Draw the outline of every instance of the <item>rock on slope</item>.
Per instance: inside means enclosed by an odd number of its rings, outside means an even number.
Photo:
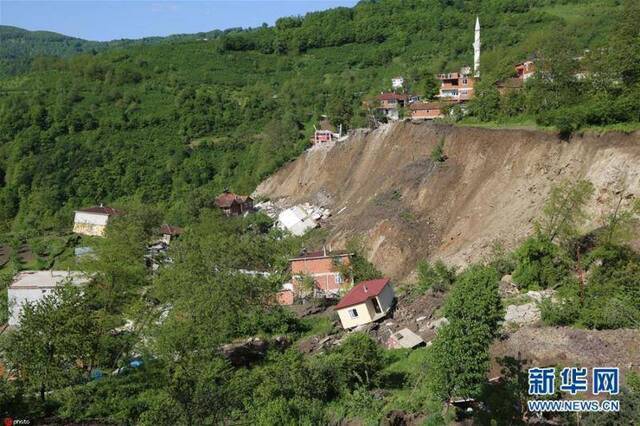
[[[463,265],[487,254],[495,240],[511,248],[531,232],[534,220],[539,214],[552,185],[564,179],[589,179],[597,190],[590,206],[591,216],[589,227],[596,227],[611,204],[615,193],[623,183],[628,192],[640,197],[640,133],[625,134],[612,132],[600,135],[589,133],[563,141],[551,133],[523,130],[496,130],[423,123],[401,122],[383,126],[375,131],[356,131],[344,142],[329,147],[311,149],[261,184],[255,193],[269,198],[285,200],[287,204],[310,202],[330,208],[334,213],[328,224],[330,242],[337,247],[353,236],[363,235],[372,261],[386,273],[395,278],[405,278],[414,268],[417,260],[427,258]],[[434,163],[430,158],[431,151],[441,139],[448,159],[443,163]]]

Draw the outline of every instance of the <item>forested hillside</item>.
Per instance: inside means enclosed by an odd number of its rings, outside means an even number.
[[[503,75],[518,61],[561,36],[570,38],[577,52],[607,43],[624,8],[615,0],[569,1],[482,1],[390,0],[377,2],[363,1],[353,8],[342,8],[278,20],[275,26],[245,31],[231,31],[214,39],[190,39],[150,45],[141,44],[94,54],[80,54],[67,58],[40,57],[33,60],[29,72],[0,80],[0,169],[3,185],[0,194],[0,220],[5,230],[67,229],[72,208],[99,202],[125,202],[132,199],[155,203],[167,203],[167,219],[180,224],[191,220],[195,211],[225,186],[241,192],[251,191],[259,181],[302,151],[312,126],[325,113],[334,123],[356,128],[367,123],[366,111],[361,108],[362,100],[388,87],[391,75],[402,74],[408,78],[411,92],[425,93],[433,88],[433,72],[452,70],[471,62],[474,18],[479,15],[483,28],[483,75]]]
[[[123,48],[133,45],[151,44],[186,39],[214,38],[224,34],[224,31],[217,30],[209,32],[185,35],[176,35],[165,37],[148,37],[137,40],[127,39],[102,42],[85,40],[48,31],[29,31],[16,27],[0,25],[0,76],[9,76],[29,71],[34,58],[45,56],[66,57],[81,53],[95,54],[108,49]]]

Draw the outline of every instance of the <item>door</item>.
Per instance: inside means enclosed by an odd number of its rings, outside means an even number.
[[[374,307],[374,311],[379,314],[382,313],[382,310],[380,306],[377,298],[373,298],[375,299],[372,299],[373,307]]]

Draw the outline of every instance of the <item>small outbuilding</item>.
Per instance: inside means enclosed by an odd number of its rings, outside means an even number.
[[[352,288],[340,301],[335,307],[335,310],[338,314],[343,328],[348,329],[376,321],[386,316],[389,311],[392,307],[395,299],[395,295],[389,278],[382,278],[373,280],[363,281]]]
[[[123,215],[122,211],[116,209],[111,207],[104,206],[101,204],[100,206],[96,206],[75,211],[73,232],[78,234],[92,236],[104,236],[110,218],[114,216]]]

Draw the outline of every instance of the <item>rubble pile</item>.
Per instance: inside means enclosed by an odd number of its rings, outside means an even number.
[[[280,229],[286,230],[299,237],[311,229],[320,226],[321,222],[329,218],[331,212],[329,209],[309,203],[298,204],[291,207],[286,208],[279,203],[269,201],[265,201],[255,205],[255,208],[263,212],[276,221],[277,225]]]

